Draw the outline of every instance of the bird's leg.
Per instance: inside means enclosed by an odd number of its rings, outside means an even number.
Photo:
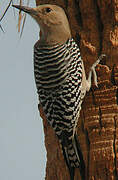
[[[91,82],[92,74],[93,72],[94,82],[95,84],[98,88],[97,77],[97,76],[95,68],[99,63],[100,62],[102,58],[106,56],[105,54],[102,54],[92,66],[90,69],[89,75],[87,81],[86,79],[87,89],[85,90],[89,91],[91,87]]]

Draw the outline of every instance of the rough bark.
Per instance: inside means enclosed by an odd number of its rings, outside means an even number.
[[[41,4],[50,3],[59,5],[64,8],[68,16],[71,27],[72,34],[75,39],[79,45],[81,50],[81,54],[84,62],[87,74],[91,66],[96,60],[99,55],[103,53],[107,56],[101,63],[97,68],[98,80],[98,89],[93,85],[90,92],[86,96],[82,106],[81,114],[78,123],[78,137],[81,147],[86,166],[86,180],[113,180],[118,179],[118,111],[118,64],[117,60],[118,56],[118,0],[88,0],[84,1],[80,0],[37,0],[36,3]],[[45,116],[41,108],[40,108],[40,113],[44,123],[45,141],[47,152],[46,180],[69,180],[68,170],[65,164],[60,146],[57,138],[54,133],[52,129],[47,123]],[[76,176],[74,180],[81,179],[78,169],[76,169]]]

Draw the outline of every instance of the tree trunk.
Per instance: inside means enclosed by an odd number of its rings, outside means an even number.
[[[117,60],[118,56],[118,0],[88,0],[84,1],[80,0],[36,0],[37,5],[47,3],[60,5],[67,13],[71,28],[72,34],[77,43],[80,45],[81,55],[85,65],[87,75],[91,66],[95,62],[99,55],[103,53],[106,54],[106,58],[103,59],[100,65],[97,66],[98,81],[98,89],[93,85],[90,91],[86,96],[83,103],[80,117],[78,123],[78,137],[83,154],[84,159],[86,168],[86,180],[113,180],[118,179],[118,111],[118,64]],[[61,148],[57,138],[54,133],[51,127],[47,123],[46,118],[41,107],[40,108],[40,113],[44,123],[45,141],[47,152],[46,180],[69,180],[69,175],[68,170],[64,161]],[[75,180],[81,179],[78,168],[76,170]]]

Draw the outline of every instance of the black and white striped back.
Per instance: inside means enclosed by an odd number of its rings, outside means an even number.
[[[74,62],[77,58],[80,62],[79,56],[80,58],[80,52],[77,46],[73,40],[74,39],[70,39],[66,44],[61,45],[49,46],[45,46],[35,47],[34,50],[34,70],[37,89],[41,88],[48,89],[57,87],[64,82],[68,75],[68,71],[72,70],[71,69],[71,67],[69,67],[69,65],[75,66],[75,62]],[[72,57],[74,58],[71,58]],[[67,69],[68,68],[70,69]]]
[[[82,103],[80,99],[81,93],[82,71],[82,62],[79,49],[77,45],[73,39],[69,39],[66,43],[61,45],[47,46],[34,46],[34,69],[35,79],[39,97],[39,100],[42,105],[48,121],[53,128],[61,143],[63,144],[63,138],[67,138],[68,152],[69,160],[72,167],[78,167],[79,164],[75,150],[73,148],[72,142],[76,124],[81,107],[81,103]]]

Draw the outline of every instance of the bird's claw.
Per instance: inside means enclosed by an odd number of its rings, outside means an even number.
[[[93,65],[92,64],[91,70],[93,73],[95,86],[98,87],[97,76],[95,68],[100,62],[102,59],[102,58],[106,56],[105,54],[102,54]]]

